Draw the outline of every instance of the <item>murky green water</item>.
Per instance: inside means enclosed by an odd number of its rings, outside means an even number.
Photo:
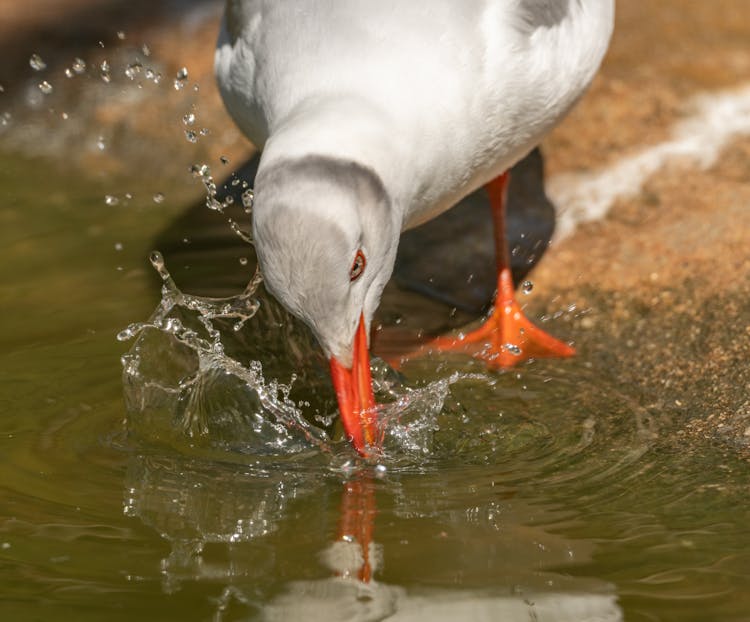
[[[118,331],[149,316],[159,301],[158,282],[146,259],[156,236],[182,208],[178,188],[162,206],[137,196],[127,205],[107,206],[103,199],[112,181],[77,180],[43,163],[5,156],[0,160],[3,330],[0,357],[0,617],[4,620],[306,620],[750,620],[750,468],[719,448],[687,446],[674,439],[672,422],[643,409],[638,386],[623,386],[582,357],[572,361],[537,363],[512,373],[487,374],[478,366],[461,361],[414,363],[391,389],[401,397],[413,391],[377,464],[359,464],[334,427],[320,424],[322,443],[301,434],[294,443],[273,449],[273,420],[248,390],[220,372],[204,385],[203,407],[177,416],[168,400],[126,413],[120,357],[133,345],[116,341]],[[292,335],[298,376],[289,397],[324,415],[333,403],[323,363],[310,352],[303,336]],[[224,332],[231,353],[264,337],[272,344],[280,328],[260,313],[247,333]],[[174,345],[145,347],[151,374],[167,373],[176,360]],[[265,374],[287,384],[293,369],[287,353],[265,361]],[[178,285],[189,269],[175,265]]]

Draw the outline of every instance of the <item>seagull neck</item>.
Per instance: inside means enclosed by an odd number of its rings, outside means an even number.
[[[380,178],[392,200],[396,200],[395,192],[399,177],[396,148],[386,115],[372,106],[354,98],[337,97],[306,101],[294,108],[271,128],[270,136],[265,145],[261,167],[266,168],[279,161],[314,156],[350,161],[374,171]]]

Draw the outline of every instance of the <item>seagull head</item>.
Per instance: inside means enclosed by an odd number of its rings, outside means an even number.
[[[253,226],[256,250],[266,287],[287,309],[310,327],[330,362],[332,378],[345,431],[358,451],[364,455],[375,439],[374,399],[369,364],[369,331],[372,318],[394,266],[400,227],[395,221],[391,202],[380,178],[371,170],[353,162],[318,156],[307,156],[299,159],[277,161],[261,169],[256,179]]]

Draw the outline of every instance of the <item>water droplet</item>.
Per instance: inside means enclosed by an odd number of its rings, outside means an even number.
[[[232,231],[237,235],[244,241],[248,243],[253,244],[252,236],[246,232],[242,230],[238,223],[231,219],[228,219],[228,223]]]
[[[115,250],[118,251],[122,251],[123,249],[123,244],[120,242],[116,242],[114,245]]]
[[[106,143],[102,135],[97,138],[97,142],[96,145],[99,150],[102,151],[106,149]]]
[[[166,280],[169,276],[169,274],[166,270],[162,254],[159,251],[155,250],[150,253],[149,260],[153,267],[158,271],[162,278],[162,279]]]
[[[188,141],[192,143],[196,143],[198,139],[197,135],[194,131],[190,130],[186,130],[185,132],[185,136]]]
[[[45,80],[38,85],[41,92],[45,94],[46,95],[50,94],[53,90],[52,86],[49,82]]]
[[[75,74],[71,68],[66,68],[64,72],[66,77],[69,78],[73,78]]]
[[[119,40],[125,40],[126,36],[124,32],[122,31],[117,31],[117,33],[116,33]]]
[[[529,294],[533,289],[533,283],[528,280],[524,280],[522,284],[522,290],[524,294]]]
[[[195,177],[200,177],[210,179],[210,167],[206,164],[192,164],[190,170],[191,174]]]
[[[183,329],[183,326],[181,322],[178,318],[168,318],[166,322],[164,323],[163,328],[166,332],[176,333]]]
[[[234,203],[234,199],[232,195],[227,195],[224,200],[224,203],[225,207],[233,204]]]
[[[221,155],[219,159],[222,164],[226,165],[229,163],[229,159],[226,156],[222,155]]]
[[[184,125],[188,126],[192,126],[195,122],[196,118],[194,113],[191,112],[184,115],[182,119]]]
[[[182,67],[177,73],[173,83],[175,90],[180,90],[183,88],[186,81],[188,77],[188,71],[186,67]]]
[[[100,67],[100,75],[102,79],[105,83],[109,83],[111,81],[110,68],[110,64],[106,59],[101,62]]]
[[[158,192],[153,195],[153,199],[154,203],[160,204],[164,202],[165,197],[163,193],[159,192]]]
[[[503,345],[503,348],[512,354],[516,356],[520,356],[522,352],[520,347],[514,344],[508,343],[507,343]]]
[[[355,539],[353,535],[347,534],[345,534],[341,536],[342,541],[349,543],[355,542]]]
[[[119,201],[119,200],[116,196],[107,194],[106,196],[105,194],[105,203],[110,206],[118,205]]]
[[[83,74],[86,69],[86,64],[84,60],[80,58],[76,57],[73,62],[72,66],[72,70],[77,74]]]
[[[149,57],[151,52],[149,47],[147,44],[143,44],[141,48],[141,50],[145,57],[146,56]]]
[[[248,213],[252,209],[254,200],[254,193],[252,189],[248,189],[243,192],[241,196],[242,202],[245,209]]]
[[[69,116],[68,113],[64,112],[61,113],[61,118],[64,120],[68,120]]]
[[[207,128],[202,128],[199,133],[200,133],[201,136],[205,136],[209,134],[210,132],[211,131]]]
[[[126,341],[134,337],[138,329],[138,325],[134,324],[131,324],[117,334],[116,339],[119,341]],[[121,360],[124,367],[129,361],[124,355]]]
[[[141,62],[134,62],[127,66],[125,70],[125,74],[130,80],[134,80],[137,74],[141,73],[142,67]]]
[[[247,257],[240,257],[239,260],[240,265],[245,266],[248,264],[248,260]]]
[[[45,70],[47,66],[43,59],[37,54],[32,54],[29,60],[30,67],[36,71],[40,71]]]
[[[154,79],[155,73],[152,68],[146,68],[144,76],[145,74],[146,79],[150,80]]]

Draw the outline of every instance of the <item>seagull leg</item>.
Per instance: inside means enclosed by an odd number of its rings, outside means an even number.
[[[510,174],[505,172],[486,185],[493,213],[498,285],[492,312],[481,327],[468,333],[438,338],[424,345],[419,351],[461,351],[482,359],[492,368],[508,368],[530,358],[556,357],[571,357],[576,351],[570,346],[555,338],[536,326],[527,319],[515,299],[509,252],[505,230],[505,205]]]

